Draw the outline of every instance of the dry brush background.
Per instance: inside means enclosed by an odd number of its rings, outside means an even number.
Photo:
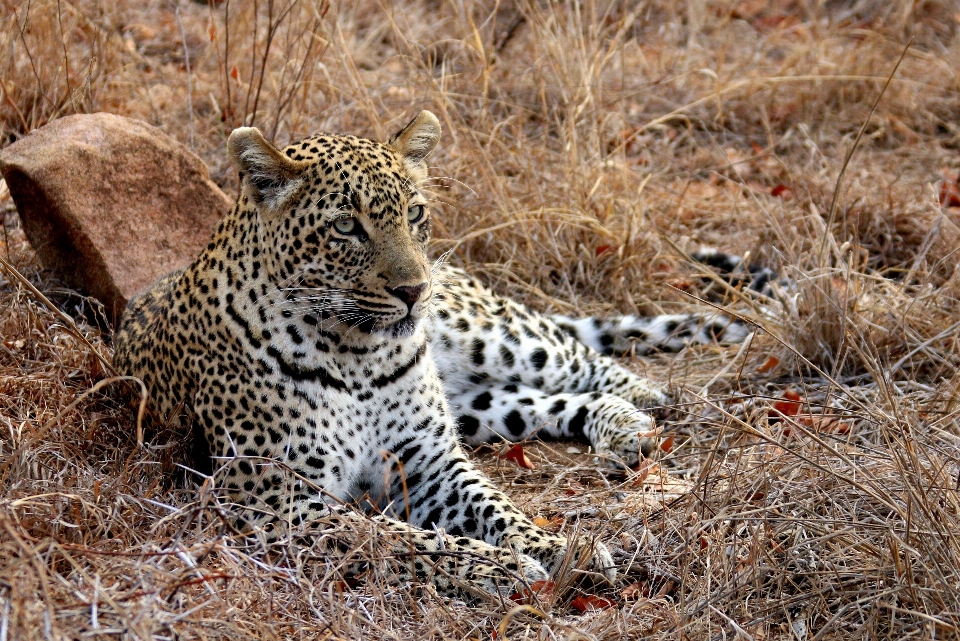
[[[633,367],[680,390],[669,452],[644,481],[600,472],[565,444],[530,445],[533,470],[480,451],[481,463],[529,512],[563,532],[590,532],[614,547],[622,568],[617,586],[588,588],[617,605],[584,615],[569,606],[577,588],[553,603],[505,617],[514,603],[461,603],[369,578],[352,587],[341,579],[338,560],[293,547],[265,555],[233,537],[208,486],[176,485],[164,442],[136,445],[135,412],[120,400],[93,351],[110,358],[110,329],[96,327],[96,302],[66,290],[36,263],[5,189],[0,253],[76,321],[76,331],[12,278],[0,277],[0,639],[492,639],[820,639],[960,639],[960,411],[957,374],[960,310],[960,192],[950,185],[960,168],[960,7],[956,1],[790,0],[757,1],[468,0],[236,0],[211,4],[152,0],[0,0],[0,146],[64,114],[107,111],[146,120],[194,148],[227,192],[237,187],[223,144],[233,126],[255,124],[280,145],[321,129],[384,138],[422,108],[434,110],[445,128],[441,148],[431,160],[438,233],[432,249],[538,309],[570,313],[652,313],[693,309],[702,297],[754,321],[759,328],[748,346],[709,346],[632,362]],[[713,282],[683,256],[701,243],[741,253],[783,275],[787,284],[768,298]],[[381,565],[374,531],[354,551]],[[788,391],[800,394],[801,407],[779,400]]]

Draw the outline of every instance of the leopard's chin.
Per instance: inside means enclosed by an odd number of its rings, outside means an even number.
[[[402,339],[413,335],[418,328],[423,319],[408,314],[399,320],[385,325],[375,325],[373,329],[374,333],[393,339]]]

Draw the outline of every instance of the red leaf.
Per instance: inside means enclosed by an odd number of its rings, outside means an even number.
[[[765,361],[757,370],[758,373],[767,373],[774,369],[780,362],[778,358],[771,355]]]
[[[779,184],[771,189],[771,195],[775,197],[788,198],[792,197],[792,189],[782,184]]]
[[[940,188],[939,199],[941,207],[960,207],[960,186],[955,182],[950,180],[945,176]]]
[[[211,25],[208,30],[210,41],[212,42],[216,40],[216,31],[215,26]]]
[[[234,79],[236,81],[238,80],[239,74],[238,70],[236,66],[235,66],[231,69],[230,73],[230,77]]]
[[[514,444],[507,452],[502,455],[502,459],[514,461],[519,467],[526,469],[535,469],[535,466],[526,455],[521,444]]]
[[[542,601],[552,601],[555,595],[555,585],[554,581],[543,580],[530,583],[531,590],[524,589],[520,592],[510,595],[510,600],[519,603],[531,603],[534,594]]]
[[[663,452],[668,453],[672,451],[674,444],[675,439],[675,435],[670,435],[660,444],[660,448]]]
[[[598,611],[613,607],[616,605],[614,601],[595,595],[583,595],[575,598],[571,603],[571,607],[582,613],[590,611]]]
[[[583,485],[576,481],[568,481],[568,485],[564,491],[566,495],[570,496],[574,496],[579,494],[584,489]]]
[[[638,474],[633,478],[632,487],[638,487],[644,482],[654,469],[654,462],[649,459],[645,459],[638,464],[638,465],[633,468]]]
[[[783,400],[776,401],[773,406],[773,411],[771,415],[775,417],[790,417],[798,415],[800,411],[802,398],[795,390],[789,389],[783,393]]]
[[[595,248],[595,256],[599,256],[609,251],[617,249],[616,247],[611,245],[601,245]]]

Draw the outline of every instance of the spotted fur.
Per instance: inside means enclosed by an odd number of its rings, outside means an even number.
[[[426,200],[416,187],[426,176],[425,160],[437,143],[441,129],[434,115],[424,111],[386,144],[344,135],[320,134],[278,151],[253,128],[234,130],[228,145],[243,184],[236,204],[192,266],[166,277],[129,304],[116,337],[115,365],[146,382],[155,412],[172,424],[202,433],[226,499],[239,507],[247,531],[274,536],[307,536],[315,523],[361,519],[346,503],[370,507],[392,554],[402,560],[396,580],[430,580],[443,592],[512,590],[515,579],[543,580],[574,550],[599,577],[616,577],[611,555],[603,545],[564,539],[541,530],[473,465],[461,448],[457,427],[468,442],[524,438],[535,433],[586,438],[608,460],[630,464],[654,448],[654,421],[637,409],[665,402],[663,389],[619,366],[609,355],[634,343],[660,348],[719,337],[736,339],[742,328],[726,318],[680,317],[599,321],[545,317],[489,291],[462,271],[445,267],[433,275],[425,251],[432,223]]]
[[[650,415],[637,409],[666,405],[670,401],[663,387],[635,374],[618,363],[611,355],[633,350],[641,354],[659,350],[676,351],[686,345],[717,340],[741,341],[748,333],[744,324],[719,314],[683,314],[643,318],[630,316],[608,319],[544,316],[490,291],[460,269],[443,269],[429,333],[433,355],[463,439],[472,445],[504,438],[514,442],[536,435],[587,440],[601,459],[613,466],[634,466],[642,456],[650,456],[656,445],[656,427]]]

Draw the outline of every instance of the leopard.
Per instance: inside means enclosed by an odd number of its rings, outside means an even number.
[[[239,195],[207,246],[189,266],[166,276],[128,303],[115,336],[114,364],[121,373],[143,380],[155,420],[200,435],[223,504],[235,508],[241,532],[266,538],[309,541],[318,524],[375,525],[394,565],[391,581],[427,583],[446,595],[499,594],[545,581],[572,566],[597,581],[614,582],[618,573],[608,546],[587,536],[563,537],[540,528],[477,467],[463,446],[537,436],[582,438],[610,465],[631,466],[656,450],[658,426],[648,409],[669,402],[666,389],[617,363],[617,353],[678,349],[689,343],[742,340],[746,328],[735,319],[715,314],[580,319],[542,314],[495,293],[464,271],[427,258],[433,215],[422,186],[428,176],[427,159],[438,146],[442,127],[434,114],[424,110],[384,143],[346,134],[321,133],[278,149],[254,127],[239,127],[230,134],[226,147],[239,175]]]

